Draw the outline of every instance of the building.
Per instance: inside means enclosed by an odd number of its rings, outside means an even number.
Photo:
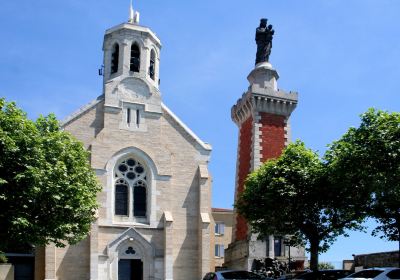
[[[152,30],[139,24],[138,13],[131,12],[130,20],[107,30],[104,37],[103,94],[68,117],[63,123],[63,128],[77,137],[91,152],[90,162],[104,189],[97,195],[100,206],[97,219],[93,225],[89,236],[77,245],[60,248],[50,245],[42,250],[38,250],[36,258],[35,279],[100,279],[147,279],[189,279],[199,279],[207,272],[211,270],[210,237],[212,233],[211,218],[211,179],[207,169],[212,147],[201,140],[163,103],[159,87],[159,75],[161,42]]]
[[[350,261],[343,261],[343,268],[347,263],[347,267],[350,267],[351,270],[358,270],[370,268],[375,267],[399,267],[399,251],[390,251],[388,252],[376,252],[376,253],[353,255],[354,260]]]
[[[232,108],[231,113],[232,119],[239,128],[235,193],[235,200],[244,188],[244,183],[248,174],[258,168],[264,162],[269,159],[278,157],[290,140],[290,115],[296,107],[298,100],[298,92],[288,92],[278,89],[277,81],[279,77],[278,73],[268,61],[272,45],[272,37],[274,33],[271,25],[267,27],[267,19],[262,19],[260,25],[256,30],[257,51],[255,68],[251,71],[247,78],[250,84],[247,90]],[[234,269],[240,269],[251,270],[255,259],[270,257],[275,258],[288,259],[289,249],[284,243],[285,236],[271,236],[266,240],[258,240],[257,235],[252,234],[245,219],[239,215],[235,214],[232,242],[225,252],[225,266]],[[305,256],[304,248],[290,247],[290,255],[293,261],[305,261]]]
[[[212,208],[212,221],[214,229],[214,237],[213,241],[214,247],[211,248],[211,254],[214,255],[214,266],[216,271],[227,267],[223,265],[225,261],[224,254],[225,250],[231,242],[232,240],[233,213],[233,209]]]

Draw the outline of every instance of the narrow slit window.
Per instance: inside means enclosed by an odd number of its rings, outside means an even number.
[[[111,74],[113,74],[117,72],[118,71],[119,57],[119,45],[117,43],[115,44],[114,45],[111,60]]]
[[[126,120],[127,118],[127,123],[130,124],[131,122],[131,109],[129,108],[127,108],[127,114],[126,118],[127,116]]]
[[[137,108],[136,113],[136,125],[139,126],[140,124],[140,112]]]

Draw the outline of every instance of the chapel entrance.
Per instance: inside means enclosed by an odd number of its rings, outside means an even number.
[[[118,263],[118,280],[143,280],[143,262],[139,259],[120,259]]]

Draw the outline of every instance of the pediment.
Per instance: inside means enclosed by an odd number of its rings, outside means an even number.
[[[150,252],[153,257],[155,253],[155,250],[152,244],[142,235],[138,231],[133,228],[129,228],[116,238],[107,245],[108,252],[116,252],[120,251],[126,247],[131,246],[137,250],[139,254],[144,255]]]

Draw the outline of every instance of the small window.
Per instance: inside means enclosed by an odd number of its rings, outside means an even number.
[[[140,50],[137,44],[135,42],[131,47],[130,67],[130,71],[135,72],[139,72],[140,70]]]
[[[224,257],[224,245],[219,244],[215,244],[215,257]]]
[[[140,112],[137,108],[136,113],[136,124],[139,128],[140,122]]]
[[[128,186],[122,181],[124,180],[118,180],[118,181],[115,187],[115,214],[118,215],[128,215]]]
[[[127,108],[127,123],[130,124],[131,122],[131,109],[129,108]]]
[[[150,78],[154,80],[155,78],[155,51],[153,50],[151,50],[150,58],[149,73]]]
[[[215,225],[215,234],[218,235],[223,235],[224,233],[224,228],[225,226],[223,222],[216,222]]]
[[[119,45],[116,43],[115,43],[113,48],[111,60],[111,74],[113,74],[117,72],[118,71],[119,57]]]

